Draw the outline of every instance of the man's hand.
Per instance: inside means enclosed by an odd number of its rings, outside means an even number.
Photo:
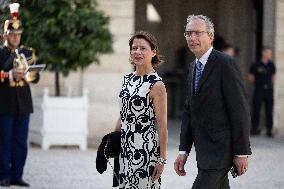
[[[174,163],[174,168],[176,172],[179,176],[185,176],[186,174],[185,169],[184,171],[184,166],[186,163],[187,159],[187,155],[185,154],[179,154]]]
[[[233,162],[236,166],[237,168],[238,176],[240,176],[244,174],[247,171],[248,167],[248,158],[246,157],[241,157],[235,156],[233,160]]]
[[[25,75],[24,70],[19,68],[15,68],[17,69],[13,69],[12,74],[13,72],[13,78],[15,78],[17,82],[18,81],[21,80]]]
[[[159,163],[157,163],[153,172],[152,178],[153,180],[154,181],[160,177],[164,169],[164,165]]]

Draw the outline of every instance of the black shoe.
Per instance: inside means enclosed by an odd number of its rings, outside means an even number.
[[[267,137],[273,138],[274,136],[272,132],[273,131],[267,131],[266,133]]]
[[[12,180],[10,184],[13,185],[24,187],[29,187],[30,185],[26,182],[24,180],[20,179],[21,180]]]
[[[11,186],[10,185],[10,181],[5,179],[1,180],[0,181],[0,186],[7,187]]]

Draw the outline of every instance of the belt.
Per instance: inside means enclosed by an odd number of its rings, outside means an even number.
[[[25,81],[21,80],[19,81],[17,81],[15,82],[16,81],[10,82],[10,87],[23,87],[27,85]]]
[[[23,87],[28,85],[26,81],[22,80],[18,81],[16,81],[8,82],[0,83],[0,85],[8,87]]]

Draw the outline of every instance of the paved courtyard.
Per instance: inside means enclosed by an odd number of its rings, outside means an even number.
[[[101,175],[97,172],[95,167],[96,149],[92,149],[82,152],[76,148],[56,148],[46,151],[34,147],[30,149],[27,161],[24,178],[31,184],[31,189],[112,189],[112,172],[109,166],[108,171]],[[284,168],[284,138],[276,138],[270,139],[263,136],[251,138],[251,142],[253,154],[250,158],[249,170],[244,176],[234,179],[230,175],[230,184],[232,189],[284,189],[284,178],[283,174]],[[177,148],[179,135],[178,123],[174,122],[169,125],[169,149],[168,156],[169,162],[166,166],[162,179],[162,189],[190,189],[197,173],[195,158],[195,153],[191,154],[186,167],[187,173],[186,177],[180,177],[176,175],[173,169],[173,163],[178,152]],[[10,188],[17,189],[17,187],[10,187]]]

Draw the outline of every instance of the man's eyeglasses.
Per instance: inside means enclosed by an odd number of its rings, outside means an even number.
[[[194,36],[199,37],[204,33],[209,33],[205,31],[185,31],[184,34],[185,37],[189,37]]]

